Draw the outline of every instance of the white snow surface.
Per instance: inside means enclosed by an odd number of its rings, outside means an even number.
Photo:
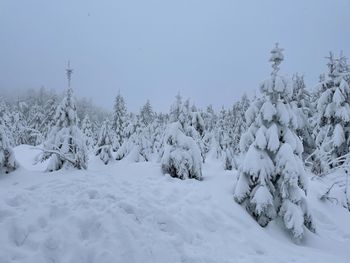
[[[294,243],[278,222],[272,221],[267,228],[261,228],[242,207],[233,201],[233,188],[236,177],[236,171],[224,171],[221,166],[221,162],[210,160],[203,166],[203,181],[191,180],[181,180],[162,175],[159,163],[131,163],[124,161],[115,161],[106,166],[96,157],[91,158],[88,171],[68,170],[44,173],[44,165],[32,165],[36,152],[31,146],[22,145],[14,149],[20,168],[11,174],[0,176],[0,263],[16,262],[27,263],[59,263],[172,262],[308,262],[350,262],[350,213],[340,206],[325,202],[318,201],[317,197],[320,192],[320,181],[316,180],[310,181],[309,204],[317,226],[317,234],[307,233],[304,240],[299,244]]]

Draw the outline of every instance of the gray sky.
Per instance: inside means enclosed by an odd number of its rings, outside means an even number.
[[[245,92],[253,94],[261,81],[268,77],[271,71],[268,62],[269,52],[277,40],[285,50],[285,61],[280,68],[283,74],[304,73],[309,86],[315,84],[320,73],[325,72],[325,57],[329,50],[341,51],[350,57],[350,0],[247,0],[243,1],[225,0],[94,0],[61,0],[57,1],[39,0],[0,0],[0,89],[48,87],[62,92],[66,85],[64,67],[69,58],[75,71],[72,83],[77,95],[90,97],[99,105],[111,110],[115,94],[120,90],[126,101],[130,110],[137,110],[149,98],[156,111],[167,111],[178,91],[185,97],[191,97],[199,107],[212,103],[217,109],[222,105],[228,106]]]

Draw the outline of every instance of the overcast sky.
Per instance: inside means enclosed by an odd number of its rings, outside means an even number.
[[[242,1],[226,0],[81,0],[0,0],[0,89],[33,88],[44,86],[61,92],[66,88],[65,67],[68,58],[75,70],[72,83],[77,96],[91,97],[95,103],[108,109],[112,109],[113,99],[119,90],[125,98],[130,110],[137,110],[149,98],[156,111],[167,111],[177,92],[192,99],[200,106],[211,104],[218,108],[222,105],[229,106],[245,92],[253,94],[261,81],[269,76],[271,69],[268,63],[269,52],[277,40],[285,50],[285,60],[281,67],[282,74],[304,73],[308,84],[312,86],[326,69],[324,58],[329,50],[342,51],[350,57],[350,0],[246,0]]]

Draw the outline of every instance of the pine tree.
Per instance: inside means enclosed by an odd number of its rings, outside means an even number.
[[[190,136],[186,136],[186,130],[188,123],[188,111],[187,102],[182,106],[181,97],[177,95],[176,102],[172,105],[170,115],[172,120],[176,120],[174,116],[178,116],[178,120],[169,124],[166,130],[163,141],[164,147],[164,152],[161,160],[162,170],[164,174],[169,174],[170,176],[182,179],[186,179],[191,178],[201,180],[202,176],[202,158],[200,149],[194,139]]]
[[[200,113],[195,106],[194,104],[191,109],[192,112],[189,115],[190,120],[189,121],[189,125],[187,125],[186,131],[186,135],[191,136],[195,141],[199,148],[201,152],[202,159],[203,163],[205,161],[206,153],[207,153],[203,138],[204,138],[205,134],[205,126],[204,121]]]
[[[246,132],[247,127],[246,126],[245,112],[246,112],[250,104],[249,98],[248,98],[246,94],[244,94],[238,102],[233,105],[232,112],[232,128],[230,127],[231,134],[230,139],[231,137],[231,146],[230,146],[234,154],[238,155],[240,152],[239,142],[243,133]]]
[[[297,128],[297,111],[290,102],[292,94],[292,85],[288,80],[278,75],[279,65],[283,60],[282,49],[277,46],[271,52],[271,60],[273,69],[272,76],[260,86],[262,97],[255,100],[246,112],[246,116],[249,127],[241,140],[242,149],[247,150],[243,163],[240,168],[238,180],[235,187],[234,196],[235,201],[243,205],[261,226],[266,226],[274,217],[279,217],[295,239],[300,241],[304,234],[304,226],[314,232],[314,227],[307,203],[306,196],[307,180],[301,156],[303,149],[302,144],[295,132]]]
[[[12,133],[13,141],[13,145],[29,144],[30,143],[30,139],[28,131],[28,125],[26,119],[24,118],[22,113],[16,108],[11,115],[11,123],[9,128],[7,129]]]
[[[43,138],[46,139],[51,129],[55,124],[54,122],[55,122],[54,118],[55,116],[58,104],[57,102],[58,100],[57,96],[54,93],[48,100],[45,104],[44,107],[45,117],[41,124],[40,130],[42,131]]]
[[[40,144],[44,141],[43,135],[41,131],[41,125],[45,118],[45,113],[43,112],[43,108],[39,105],[38,104],[34,104],[30,109],[29,113],[29,117],[27,130],[29,133],[29,139],[30,137],[29,144],[30,144],[35,146]]]
[[[10,107],[7,103],[4,98],[0,97],[0,124],[4,125],[3,126],[3,129],[6,135],[7,141],[8,141],[10,145],[14,145],[15,142],[14,133],[12,129],[14,122],[13,123],[14,119],[12,117],[11,119]],[[12,118],[12,122],[11,120]]]
[[[112,130],[114,134],[113,137],[113,151],[117,151],[121,145],[122,145],[125,138],[125,133],[127,109],[126,106],[124,99],[120,93],[119,93],[116,98],[115,100],[112,125]]]
[[[183,107],[182,98],[180,94],[179,93],[176,97],[176,101],[171,105],[170,112],[169,116],[170,122],[177,122],[175,121],[179,120],[180,114],[182,110]]]
[[[3,120],[1,120],[0,127],[0,174],[7,173],[14,171],[18,166],[12,149],[6,134],[4,125],[2,124]]]
[[[217,119],[217,117],[213,108],[212,105],[209,105],[206,110],[204,114],[203,113],[203,118],[205,125],[205,130],[209,132],[212,132],[215,127]]]
[[[102,161],[106,164],[113,158],[112,153],[112,141],[110,133],[109,125],[108,121],[104,121],[101,128],[96,147],[95,153],[96,157],[98,155]]]
[[[315,130],[316,136],[316,144],[317,148],[316,155],[316,159],[313,171],[317,173],[323,173],[328,171],[333,168],[343,164],[346,159],[349,152],[350,142],[350,88],[347,82],[344,78],[346,74],[345,69],[342,64],[342,60],[334,57],[333,53],[330,53],[328,65],[328,78],[320,84],[320,95],[316,103],[317,115],[317,126]]]
[[[226,149],[228,148],[230,141],[228,134],[228,129],[229,125],[228,120],[228,114],[226,109],[222,106],[222,107],[219,114],[213,139],[212,140],[211,148],[212,156],[215,158],[219,159],[223,158],[224,160]]]
[[[157,155],[158,159],[160,158],[163,152],[163,141],[164,133],[166,126],[165,118],[160,114],[157,116],[152,129],[153,131],[151,135],[152,135],[151,143],[152,145],[152,152]]]
[[[296,131],[297,134],[302,140],[304,150],[303,159],[305,159],[313,153],[315,149],[315,143],[312,135],[313,133],[313,127],[311,119],[313,118],[313,112],[314,114],[313,106],[311,100],[311,94],[307,91],[303,76],[296,74],[293,77],[293,88],[292,103],[294,103],[298,109],[299,128]]]
[[[116,160],[120,160],[128,157],[128,160],[132,162],[137,162],[150,161],[152,157],[152,126],[146,126],[142,124],[140,116],[138,116],[137,120],[133,127],[134,131],[129,138],[127,138],[119,149],[116,153]]]
[[[81,127],[83,135],[84,133],[85,138],[86,146],[89,151],[93,149],[94,145],[94,136],[92,126],[92,124],[88,115],[86,115],[83,120]]]
[[[154,115],[155,115],[153,111],[152,107],[149,100],[148,99],[146,103],[141,109],[140,114],[140,118],[141,124],[143,124],[145,126],[149,126],[154,120]]]
[[[41,160],[49,159],[50,160],[46,171],[52,171],[70,167],[78,169],[86,169],[88,160],[84,137],[77,125],[78,120],[76,107],[72,89],[68,87],[66,96],[58,107],[54,118],[55,122],[55,126],[52,127],[49,133],[47,141],[44,144],[44,153]]]

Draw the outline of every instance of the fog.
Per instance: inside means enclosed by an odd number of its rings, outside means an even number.
[[[96,1],[88,0],[62,1],[32,0],[28,1],[10,0],[0,0],[0,91],[37,88],[42,86],[62,92],[66,88],[65,67],[69,59],[74,70],[72,85],[78,97],[92,98],[96,104],[107,109],[112,108],[114,98],[119,90],[125,98],[129,109],[135,111],[149,99],[156,111],[166,111],[178,92],[196,102],[199,107],[212,104],[217,108],[223,105],[229,106],[244,93],[254,94],[260,82],[269,76],[271,68],[268,62],[269,52],[277,40],[285,50],[285,60],[281,66],[281,73],[289,75],[299,72],[304,74],[309,88],[317,84],[318,76],[326,70],[326,56],[331,49],[338,54],[342,49],[345,55],[350,55],[350,2],[346,0],[308,0],[285,1],[269,0],[242,1],[224,0],[217,1],[203,0],[178,0],[174,1],[154,0],[143,1],[139,0],[120,1],[104,0]]]

